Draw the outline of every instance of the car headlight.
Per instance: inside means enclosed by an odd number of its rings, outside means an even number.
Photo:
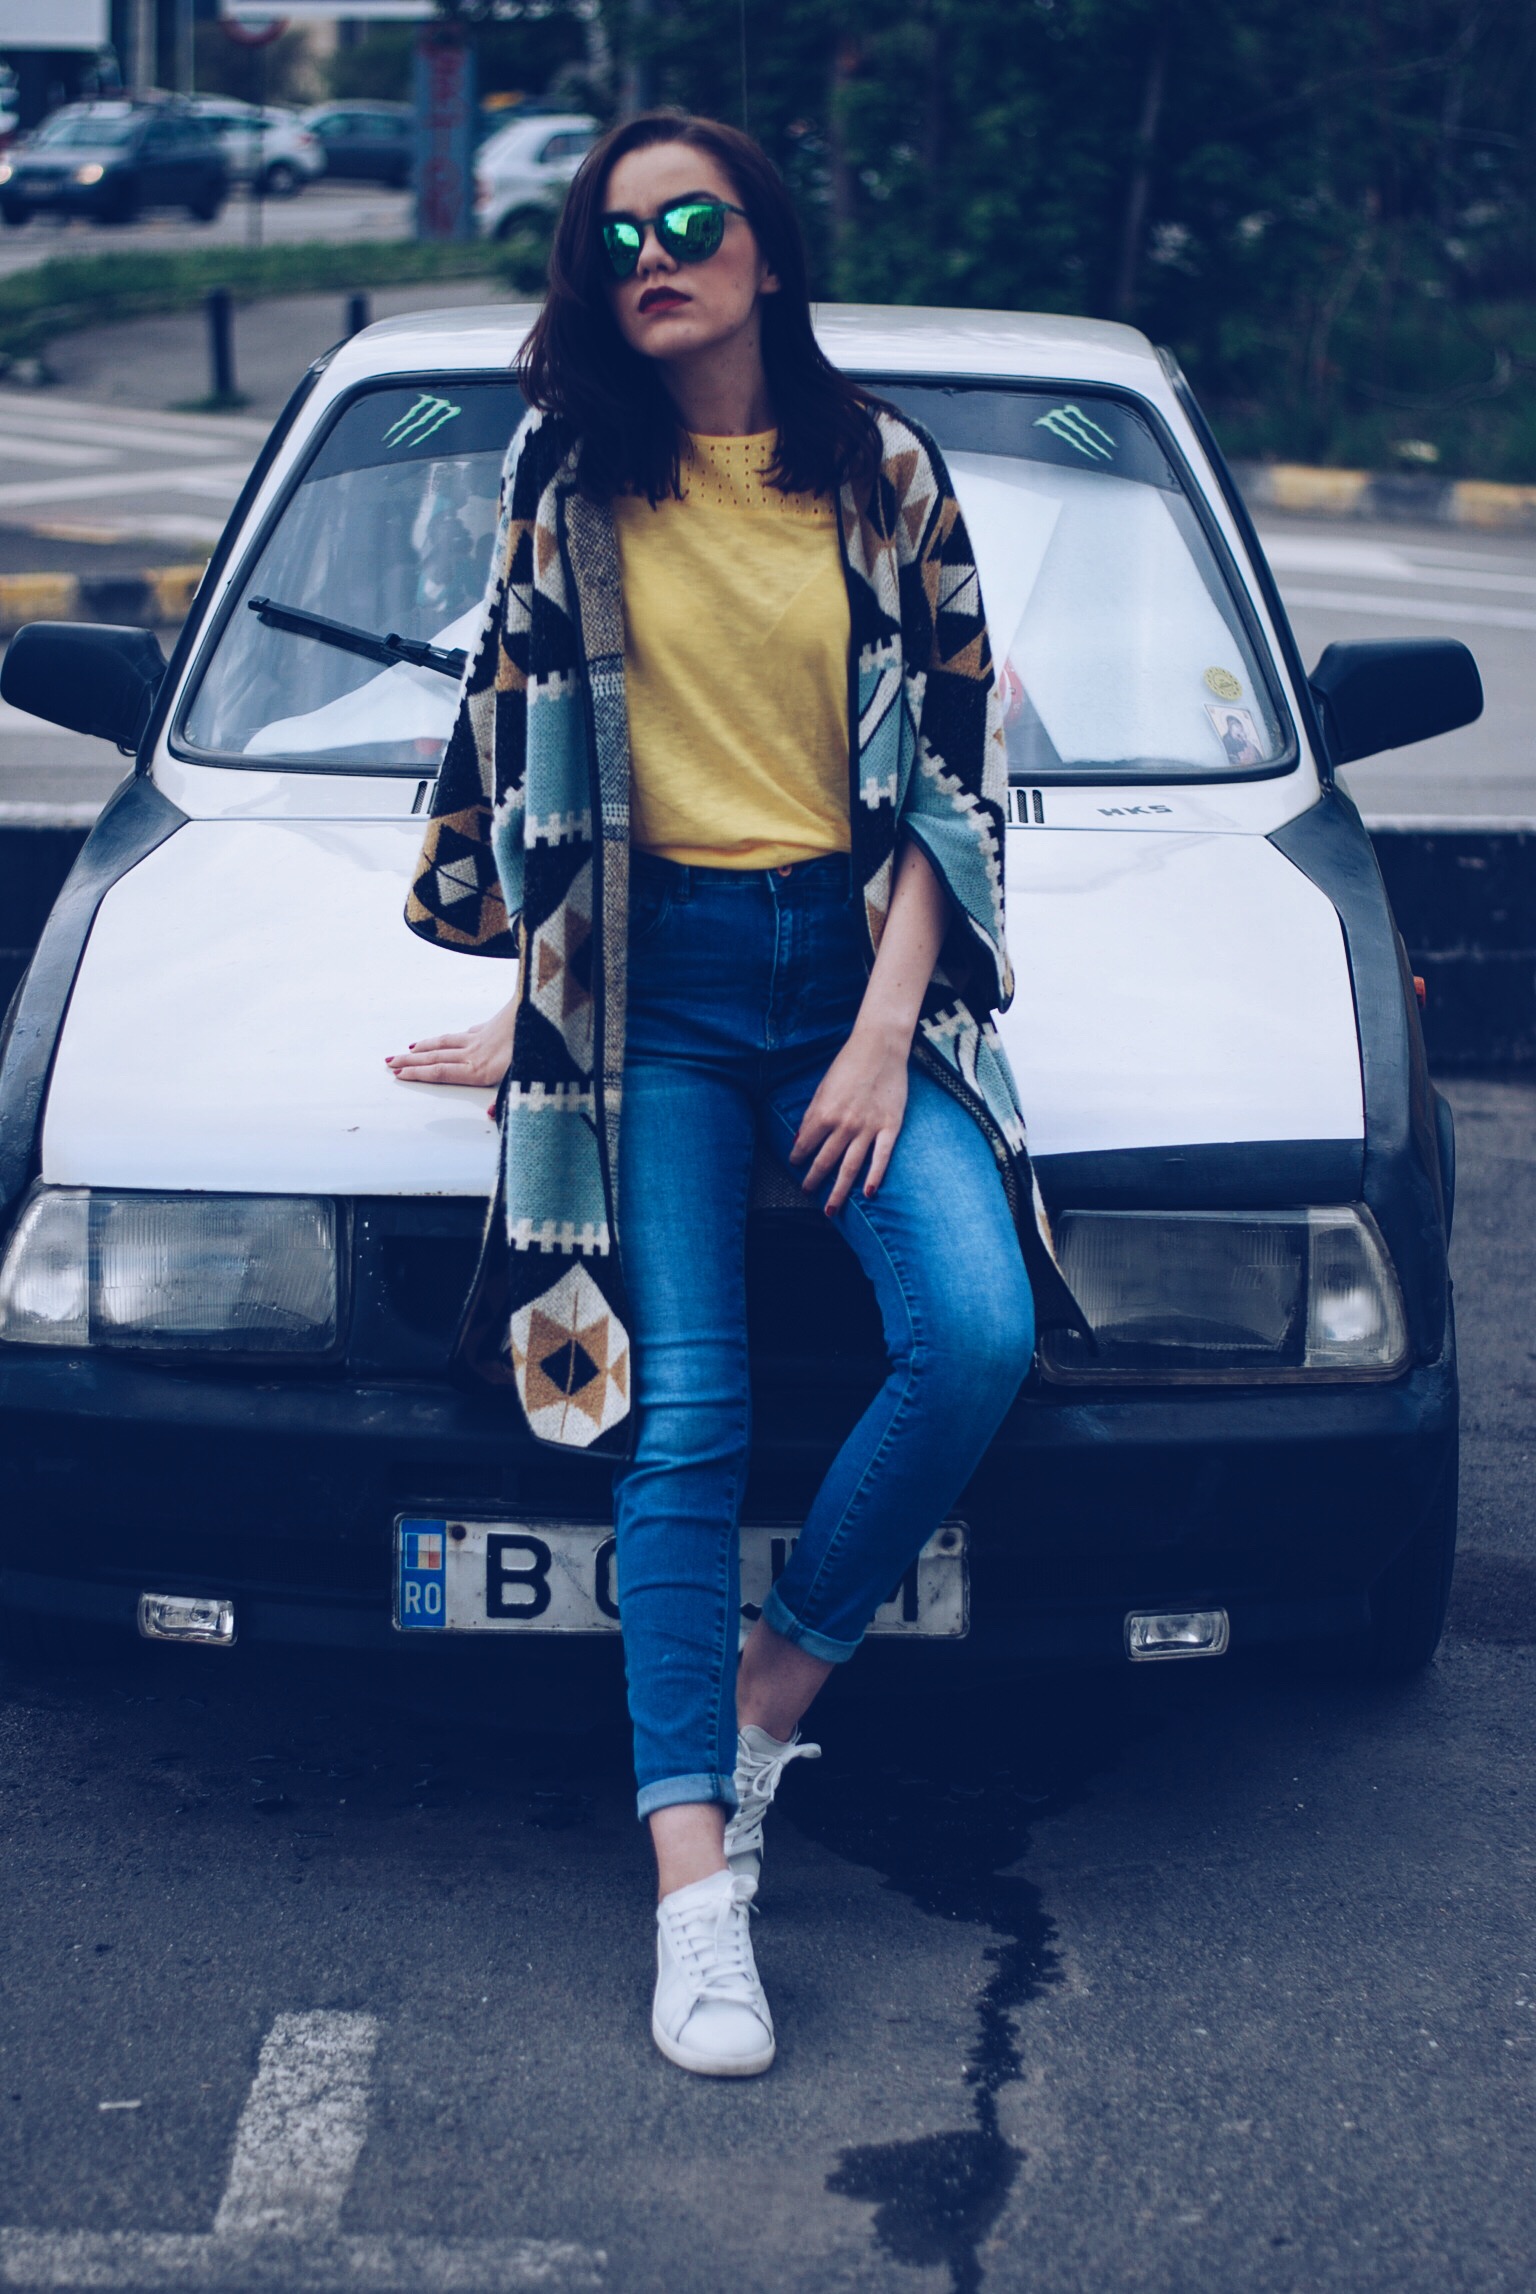
[[[8,161],[0,160],[0,185],[10,181],[14,173],[13,165]]]
[[[28,1196],[0,1264],[0,1340],[28,1344],[194,1353],[313,1354],[331,1350],[338,1332],[338,1266],[335,1205],[323,1198],[100,1192],[36,1184]]]
[[[1054,1223],[1062,1268],[1095,1334],[1097,1353],[1074,1333],[1050,1332],[1042,1341],[1042,1370],[1056,1383],[1238,1383],[1390,1378],[1401,1371],[1409,1357],[1406,1319],[1392,1262],[1370,1212],[1358,1206],[1315,1206],[1308,1209],[1246,1212],[1068,1211]]]
[[[104,166],[100,163],[85,163],[74,170],[73,180],[79,185],[89,186],[100,182],[105,172]]]

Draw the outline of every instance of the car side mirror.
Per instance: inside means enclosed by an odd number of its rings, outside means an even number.
[[[1341,766],[1469,724],[1483,712],[1483,689],[1474,657],[1462,642],[1447,639],[1361,641],[1329,644],[1308,680],[1318,705],[1333,766]]]
[[[0,668],[0,697],[12,706],[81,734],[113,741],[123,752],[136,752],[167,666],[157,635],[144,628],[41,622],[25,625],[10,642]]]

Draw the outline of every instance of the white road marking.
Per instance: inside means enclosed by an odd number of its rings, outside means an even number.
[[[4,701],[0,701],[0,737],[73,737],[67,728],[23,711]]]
[[[1281,591],[1287,606],[1432,622],[1449,622],[1494,628],[1536,630],[1536,612],[1525,612],[1490,605],[1306,589],[1283,585]]]
[[[522,2288],[600,2288],[606,2261],[603,2251],[568,2241],[519,2238],[463,2240],[381,2234],[343,2235],[337,2227],[367,2133],[368,2080],[379,2036],[378,2019],[364,2013],[316,2011],[279,2015],[268,2034],[237,2129],[227,2183],[211,2233],[93,2232],[0,2228],[0,2286],[66,2289],[194,2289],[200,2294],[271,2288],[275,2294],[509,2294]]]
[[[0,427],[0,459],[79,467],[111,461],[116,458],[111,447],[98,441],[94,446],[62,443],[46,435],[16,432]]]
[[[173,441],[192,455],[215,455],[242,441],[192,428],[177,434],[145,429],[115,421],[111,407],[102,407],[93,422],[49,419],[26,421],[18,414],[0,411],[0,436],[20,442],[41,439],[105,445],[115,450],[134,449],[160,453]]]
[[[180,513],[128,512],[119,518],[40,518],[19,522],[16,528],[42,538],[84,543],[90,545],[133,540],[153,540],[209,548],[220,539],[225,521],[191,512]]]
[[[524,2239],[460,2241],[378,2235],[304,2239],[237,2235],[57,2232],[0,2229],[0,2286],[63,2289],[121,2289],[126,2294],[149,2294],[153,2288],[191,2288],[207,2294],[269,2288],[280,2294],[467,2294],[520,2294],[524,2288],[593,2289],[602,2287],[605,2258],[600,2251],[569,2242]]]
[[[1401,578],[1411,570],[1400,548],[1348,536],[1296,534],[1261,531],[1260,539],[1273,570],[1365,575],[1388,579]]]
[[[30,800],[0,800],[0,827],[91,828],[107,800],[103,799],[54,801]]]
[[[46,424],[60,420],[77,421],[98,430],[118,412],[137,427],[164,442],[183,441],[193,437],[232,443],[246,437],[254,444],[262,443],[272,425],[259,417],[221,416],[196,417],[141,409],[118,408],[115,404],[0,389],[0,420],[23,424],[31,419]]]
[[[156,494],[168,489],[176,492],[227,493],[232,500],[248,476],[248,461],[198,466],[111,472],[65,479],[0,484],[0,506],[20,507],[56,501],[94,499],[106,495]]]
[[[1495,589],[1536,597],[1536,574],[1511,572],[1509,559],[1481,558],[1463,553],[1432,553],[1348,537],[1278,534],[1272,532],[1260,535],[1270,566],[1279,573],[1300,572],[1343,578],[1351,576],[1462,589]]]
[[[173,493],[227,493],[234,498],[250,473],[249,461],[205,461],[192,470],[105,470],[95,477],[49,477],[0,487],[0,507],[26,508],[32,502],[91,502],[104,493],[162,493],[169,485]]]
[[[1536,818],[1529,816],[1461,814],[1382,814],[1362,809],[1362,818],[1368,832],[1426,833],[1467,835],[1484,834],[1536,833]]]
[[[263,2045],[255,2081],[240,2118],[226,2187],[214,2224],[215,2235],[237,2232],[274,2232],[288,2235],[335,2230],[366,2135],[368,2078],[379,2034],[378,2022],[371,2015],[322,2012],[279,2015]]]

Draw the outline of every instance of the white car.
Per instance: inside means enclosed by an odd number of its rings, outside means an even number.
[[[216,129],[233,180],[249,184],[258,182],[265,196],[292,197],[327,170],[324,146],[295,113],[276,106],[261,107],[231,99],[195,98],[190,108]]]
[[[477,1632],[514,1685],[615,1662],[607,1469],[533,1445],[506,1396],[455,1380],[453,1342],[492,1188],[497,1143],[484,1092],[400,1085],[384,1055],[501,1006],[510,977],[409,932],[401,911],[482,596],[504,449],[521,411],[509,368],[533,312],[498,308],[415,314],[375,324],[315,364],[272,434],[229,523],[168,668],[149,632],[44,623],[13,639],[0,681],[5,700],[136,753],[47,924],[0,1045],[0,1423],[7,1603],[187,1640],[296,1639],[452,1649]],[[881,1614],[877,1633],[940,1694],[949,1668],[1212,1655],[1264,1643],[1327,1644],[1341,1663],[1398,1673],[1428,1661],[1440,1633],[1456,1536],[1457,1383],[1446,1252],[1453,1180],[1450,1115],[1428,1080],[1413,990],[1367,835],[1333,768],[1473,719],[1482,697],[1471,655],[1448,641],[1331,646],[1308,679],[1247,515],[1177,367],[1127,327],[1057,317],[845,307],[820,314],[827,353],[927,425],[946,453],[974,541],[1006,705],[1010,770],[1005,845],[1017,1001],[1001,1021],[1064,1263],[1098,1343],[1053,1333],[961,1507]],[[756,1211],[750,1247],[756,1434],[743,1549],[749,1598],[758,1600],[833,1449],[883,1370],[878,1319],[840,1239],[776,1191]]]
[[[600,133],[598,122],[583,114],[573,113],[515,118],[488,138],[475,157],[475,192],[477,227],[482,237],[505,238],[521,228],[549,225],[575,172]]]

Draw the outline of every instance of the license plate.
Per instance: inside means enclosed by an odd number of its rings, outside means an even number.
[[[400,1516],[395,1523],[394,1624],[398,1630],[592,1634],[618,1631],[615,1541],[607,1524]],[[952,1521],[939,1527],[878,1611],[869,1629],[877,1635],[960,1638],[968,1631],[967,1530]],[[768,1589],[782,1571],[797,1541],[794,1529],[748,1524],[741,1529],[742,1622],[755,1622]]]

